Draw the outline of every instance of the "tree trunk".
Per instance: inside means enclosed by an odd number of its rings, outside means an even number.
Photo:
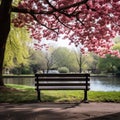
[[[13,0],[2,0],[0,6],[0,86],[3,86],[4,84],[2,77],[3,64],[4,58],[5,50],[7,39],[10,29],[10,12],[12,1]]]
[[[79,60],[79,64],[78,62],[79,66],[79,73],[82,73],[82,53],[80,53]]]

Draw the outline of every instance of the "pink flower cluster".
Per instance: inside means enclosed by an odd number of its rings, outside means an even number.
[[[13,20],[14,24],[18,27],[27,26],[27,27],[30,32],[32,37],[40,42],[42,38],[50,39],[55,40],[61,35],[68,39],[77,46],[81,44],[85,47],[81,49],[83,53],[84,52],[86,48],[91,52],[95,52],[95,53],[100,55],[101,56],[105,56],[105,54],[111,54],[120,57],[119,51],[112,50],[112,45],[113,47],[114,43],[112,39],[118,34],[120,34],[120,0],[26,0],[28,1],[24,0],[17,6],[21,9],[27,9],[29,12],[30,10],[35,11],[34,12],[26,14],[19,13],[17,17]]]

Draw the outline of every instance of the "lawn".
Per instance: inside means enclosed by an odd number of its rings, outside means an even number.
[[[0,91],[0,103],[18,103],[25,103],[38,102],[37,99],[37,95],[34,87],[26,86],[22,85],[18,85],[8,84],[7,83],[6,88],[1,88]],[[47,102],[53,102],[57,103],[62,102],[70,102],[68,103],[78,102],[82,100],[84,95],[83,91],[79,90],[74,91],[68,90],[58,90],[54,91],[42,91],[42,101]],[[120,91],[118,92],[109,92],[93,91],[89,91],[88,94],[88,100],[91,102],[119,102],[120,104]]]

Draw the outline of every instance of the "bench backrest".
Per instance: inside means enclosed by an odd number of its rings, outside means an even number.
[[[89,81],[90,83],[90,74],[35,74],[35,82],[36,90],[89,90],[90,85]]]

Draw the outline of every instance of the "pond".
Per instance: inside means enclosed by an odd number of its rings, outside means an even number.
[[[120,78],[114,77],[91,77],[90,85],[90,89],[94,91],[120,91]]]
[[[120,91],[120,78],[112,77],[91,77],[90,80],[90,90],[93,91]],[[34,86],[34,77],[27,77],[29,78],[25,77],[14,77],[12,78],[4,78],[4,82],[7,84],[16,84],[23,85]]]

